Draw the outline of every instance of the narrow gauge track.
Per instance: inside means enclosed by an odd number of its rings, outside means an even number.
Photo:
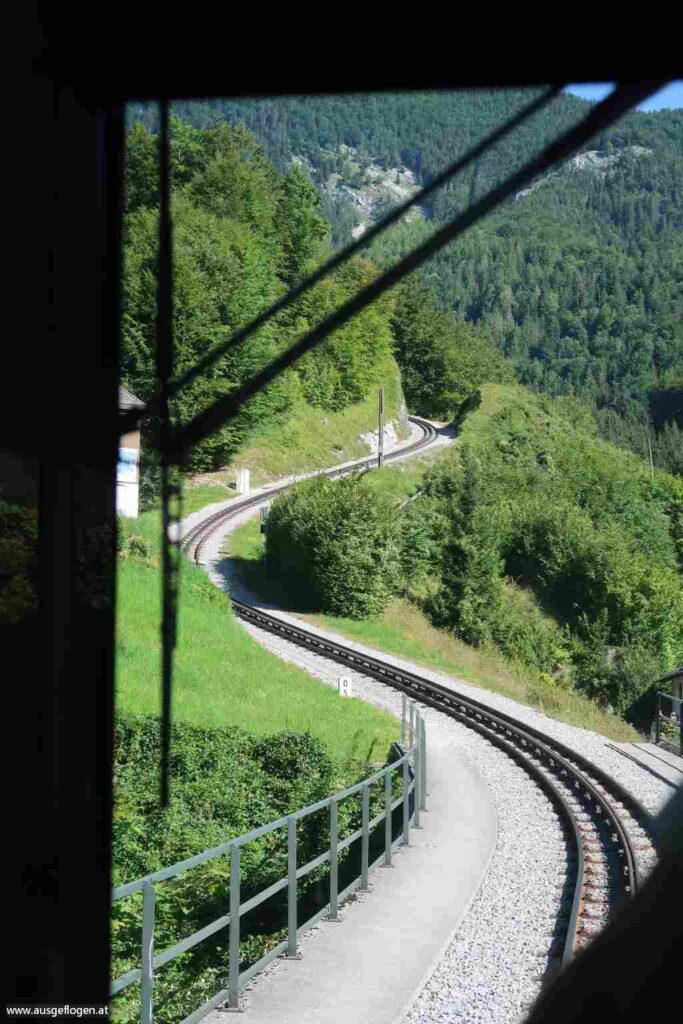
[[[515,760],[547,794],[562,821],[568,845],[567,874],[548,953],[551,965],[562,967],[604,927],[616,910],[632,898],[656,856],[652,816],[627,790],[587,758],[531,726],[445,686],[365,654],[242,602],[232,601],[236,614],[243,620],[349,668],[379,680],[472,728]],[[204,543],[229,519],[287,489],[292,484],[284,484],[244,499],[201,520],[182,538],[182,551],[199,564]],[[437,432],[427,421],[411,417],[424,431],[420,440],[384,457],[386,462],[420,449],[432,441]],[[342,468],[324,472],[330,479],[376,463],[372,457]]]

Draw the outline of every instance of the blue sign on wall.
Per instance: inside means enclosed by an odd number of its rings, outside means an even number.
[[[137,469],[139,458],[139,449],[127,448],[120,448],[118,455],[117,478],[117,482],[127,482],[136,483],[138,478],[137,475]]]

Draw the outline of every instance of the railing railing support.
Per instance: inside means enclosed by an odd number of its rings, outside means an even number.
[[[388,867],[392,867],[392,783],[391,772],[388,771],[385,775],[384,780],[384,801],[385,823],[385,843],[384,866]]]
[[[140,981],[140,1024],[153,1024],[155,968],[170,962],[221,929],[229,927],[228,984],[186,1019],[199,1020],[222,1000],[221,1010],[240,1013],[244,1008],[239,999],[241,983],[278,954],[291,959],[301,959],[298,949],[298,878],[327,860],[328,855],[320,855],[304,865],[298,865],[297,824],[299,819],[329,807],[329,843],[330,889],[326,919],[335,922],[343,920],[339,910],[339,852],[361,839],[361,872],[344,891],[344,896],[355,888],[369,890],[370,856],[370,787],[384,779],[384,811],[373,818],[372,829],[379,828],[384,818],[384,854],[377,857],[372,866],[382,860],[387,868],[393,865],[393,811],[402,808],[403,830],[397,841],[410,846],[410,825],[420,826],[420,812],[426,806],[426,734],[424,722],[413,701],[409,716],[404,694],[401,731],[408,741],[399,753],[399,758],[355,785],[225,843],[121,886],[113,891],[113,900],[143,893],[141,966],[112,981],[111,990],[113,995]],[[229,913],[165,950],[155,953],[155,883],[174,877],[191,868],[230,855]],[[287,893],[287,939],[268,952],[244,974],[240,975],[240,912],[247,912],[285,888]],[[284,827],[287,831],[287,874],[241,906],[241,846]],[[357,794],[361,796],[361,827],[339,843],[338,803]],[[393,777],[402,768],[403,793],[394,799]],[[412,815],[410,805],[411,788],[413,795]],[[320,920],[321,913],[309,920]]]
[[[240,925],[240,890],[241,886],[240,847],[236,845],[231,847],[230,862],[230,898],[229,949],[228,1008],[232,1010],[239,1010]]]
[[[424,719],[421,720],[422,738],[423,764],[422,782],[423,786],[423,809],[427,810],[427,747],[426,728]]]
[[[154,939],[155,919],[155,891],[152,883],[146,882],[143,888],[142,956],[141,961],[141,999],[140,1018],[141,1024],[152,1024],[153,1004]]]
[[[415,737],[412,751],[414,780],[413,785],[414,796],[413,803],[413,813],[414,819],[413,823],[415,828],[421,828],[420,820],[421,798],[422,785],[421,780],[421,739],[418,719],[416,722]]]
[[[402,706],[401,729],[401,745],[405,747],[406,741],[406,720],[407,700],[406,693],[402,693]]]
[[[369,856],[369,785],[364,785],[362,792],[362,825],[361,848],[361,858],[362,862],[361,871],[361,882],[359,888],[362,890],[368,890]]]
[[[409,783],[410,785],[408,758],[406,754],[403,764],[403,845],[409,846],[409,833],[410,829],[409,816]]]
[[[301,957],[297,950],[297,929],[298,925],[297,904],[298,895],[297,872],[297,848],[296,819],[290,817],[287,822],[288,832],[288,921],[288,949],[286,955],[287,959],[300,959]]]
[[[335,922],[339,920],[338,907],[338,808],[336,799],[333,799],[330,804],[330,908],[327,920]]]

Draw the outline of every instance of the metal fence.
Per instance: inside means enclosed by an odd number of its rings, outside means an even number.
[[[657,708],[654,726],[654,738],[656,744],[669,747],[677,753],[683,755],[683,725],[682,700],[670,694],[657,692]]]
[[[339,904],[355,889],[368,889],[368,872],[381,862],[390,867],[394,848],[399,845],[409,845],[411,826],[420,827],[420,812],[426,809],[427,763],[425,722],[413,702],[407,702],[404,694],[402,707],[401,746],[395,745],[399,757],[359,783],[211,849],[113,889],[113,901],[119,900],[139,892],[143,893],[141,955],[140,966],[113,980],[110,991],[112,996],[135,983],[140,983],[140,1024],[152,1024],[155,971],[223,929],[229,928],[228,985],[184,1019],[182,1024],[194,1024],[214,1008],[225,1003],[231,1009],[239,1009],[239,992],[248,981],[278,955],[298,960],[297,935],[322,919],[339,921]],[[217,858],[230,857],[229,912],[161,952],[155,951],[155,885]],[[240,917],[285,888],[287,892],[287,938],[244,971],[240,971]],[[246,901],[241,903],[241,850],[246,844],[278,829],[287,829],[287,875]],[[327,862],[330,866],[330,901],[315,915],[299,925],[297,910],[298,884],[300,879]],[[329,849],[302,866],[297,861],[297,822],[325,808],[329,808]],[[362,827],[340,841],[338,833],[338,810],[340,802],[356,794],[362,794]],[[343,890],[339,892],[339,854],[359,838],[361,842],[361,873]],[[370,786],[384,779],[383,810],[370,820]],[[381,826],[384,830],[383,853],[370,864],[370,836]],[[393,811],[402,805],[402,824],[400,834],[393,840]],[[392,777],[400,770],[402,781],[402,793],[394,799]]]

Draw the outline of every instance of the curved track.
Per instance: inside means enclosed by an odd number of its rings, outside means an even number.
[[[250,507],[261,504],[292,486],[288,483],[274,486],[242,500],[233,502],[229,507],[218,511],[200,521],[183,536],[181,543],[183,553],[196,562],[200,563],[204,543],[225,522],[236,514]],[[422,435],[418,440],[384,456],[384,464],[389,463],[410,454],[414,454],[434,441],[437,435],[436,428],[426,420],[411,415],[408,419],[422,430]],[[332,479],[361,469],[374,468],[377,463],[377,454],[348,464],[323,471],[319,475]]]
[[[560,911],[552,936],[550,959],[558,966],[565,966],[576,952],[598,933],[621,905],[632,898],[651,861],[653,848],[653,820],[649,812],[616,781],[579,753],[536,729],[455,690],[365,654],[242,602],[232,601],[236,614],[249,623],[398,689],[424,705],[435,708],[480,733],[518,762],[550,798],[563,822],[568,846],[567,874]],[[293,484],[284,484],[236,502],[198,522],[182,539],[182,552],[199,564],[204,543],[230,519],[252,506],[261,505]],[[410,417],[424,431],[421,439],[384,457],[387,463],[425,447],[436,437],[435,428],[425,420]],[[376,464],[376,456],[322,474],[331,478]]]

